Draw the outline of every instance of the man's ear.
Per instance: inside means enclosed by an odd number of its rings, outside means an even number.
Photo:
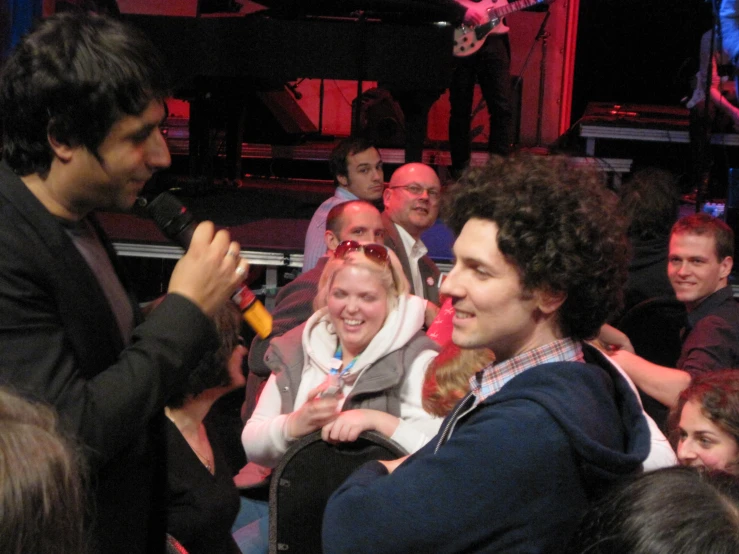
[[[328,250],[334,251],[340,242],[340,241],[333,231],[326,230],[324,234],[324,240]]]
[[[390,201],[390,197],[392,194],[392,190],[388,187],[384,189],[383,194],[383,204],[386,211]]]
[[[536,304],[539,310],[544,314],[548,315],[557,311],[563,304],[567,297],[566,293],[562,292],[555,292],[543,290],[537,290],[534,294],[536,300]]]
[[[67,144],[61,142],[53,135],[51,131],[47,131],[47,139],[52,150],[57,158],[64,162],[69,162],[76,148],[72,147]]]
[[[720,262],[719,273],[720,279],[724,279],[728,277],[733,267],[733,259],[731,256],[727,256]]]
[[[336,175],[336,180],[338,181],[339,185],[343,187],[347,187],[348,185],[348,177],[345,175]]]

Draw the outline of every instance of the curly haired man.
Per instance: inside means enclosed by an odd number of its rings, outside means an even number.
[[[441,293],[452,297],[454,311],[452,341],[461,348],[492,348],[497,359],[469,380],[471,390],[446,419],[438,436],[409,459],[367,464],[348,479],[329,501],[323,523],[324,552],[561,552],[588,505],[620,477],[640,471],[652,459],[650,430],[632,385],[600,352],[582,342],[595,336],[610,313],[619,308],[628,260],[623,223],[615,208],[616,198],[604,188],[600,176],[563,158],[519,155],[507,159],[495,158],[485,167],[468,171],[446,200],[446,220],[456,235],[454,267],[442,284]],[[672,463],[675,456],[667,455],[655,465]]]

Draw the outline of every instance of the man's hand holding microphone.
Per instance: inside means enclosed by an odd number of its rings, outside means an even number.
[[[203,222],[197,225],[186,253],[175,266],[169,282],[168,293],[176,293],[186,297],[198,306],[206,315],[211,316],[233,295],[244,279],[249,267],[248,261],[240,257],[240,247],[238,242],[230,241],[230,234],[225,230],[216,231],[212,222]]]
[[[150,201],[140,197],[138,204],[152,218],[163,233],[187,251],[176,265],[170,279],[168,292],[181,294],[192,301],[211,317],[228,297],[239,306],[245,320],[263,339],[268,337],[272,330],[272,318],[261,302],[257,299],[244,282],[249,266],[248,261],[240,256],[240,243],[231,240],[227,230],[216,231],[212,222],[198,223],[184,205],[173,195],[165,192]]]

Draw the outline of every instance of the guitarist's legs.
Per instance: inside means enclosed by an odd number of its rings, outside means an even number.
[[[510,70],[510,48],[508,34],[488,36],[486,43],[478,54],[479,58],[477,72],[481,90],[487,106],[490,124],[488,150],[492,154],[506,155],[510,153],[514,127]]]
[[[510,48],[507,34],[494,34],[489,36],[480,50],[470,56],[455,59],[456,65],[450,89],[450,106],[449,137],[452,162],[451,170],[453,176],[457,176],[469,163],[471,152],[470,128],[472,115],[474,88],[475,83],[479,82],[487,107],[490,119],[490,131],[488,149],[493,154],[505,155],[509,153],[513,135],[513,113],[511,95],[510,70]]]

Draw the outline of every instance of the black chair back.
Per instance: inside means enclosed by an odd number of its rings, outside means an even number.
[[[321,535],[322,518],[329,497],[353,471],[366,462],[373,460],[392,460],[409,454],[395,442],[374,431],[363,432],[356,442],[333,444],[322,441],[320,430],[300,439],[291,446],[273,473],[270,488],[270,554],[285,552],[309,554],[322,552]]]
[[[686,310],[684,304],[673,297],[659,297],[645,300],[628,310],[616,326],[628,336],[637,354],[650,362],[667,367],[675,367],[680,355],[682,343],[681,332],[686,322]],[[644,393],[640,393],[645,410],[655,421],[664,433],[667,429],[668,408]]]

